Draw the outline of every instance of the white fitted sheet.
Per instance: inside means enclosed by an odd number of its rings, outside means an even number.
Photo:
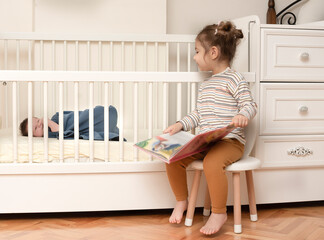
[[[0,163],[8,163],[13,162],[13,150],[12,129],[0,129]],[[45,162],[44,157],[44,138],[34,137],[33,140],[33,162],[38,163]],[[28,137],[22,136],[18,136],[18,162],[22,163],[25,162],[29,162],[28,143]],[[59,140],[52,138],[48,138],[48,162],[58,162],[60,153]],[[64,162],[74,162],[75,151],[74,140],[64,140]],[[109,141],[109,162],[120,162],[120,143],[117,141]],[[90,141],[79,139],[79,154],[80,162],[88,161],[90,149]],[[95,161],[104,161],[105,151],[104,141],[94,141],[94,157]],[[133,142],[124,142],[124,161],[128,162],[135,161],[134,156],[135,155],[134,151]],[[150,157],[145,153],[141,151],[138,151],[138,161],[149,161]]]

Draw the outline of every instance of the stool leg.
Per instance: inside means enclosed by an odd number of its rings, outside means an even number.
[[[251,221],[257,221],[258,217],[257,216],[257,210],[256,206],[255,195],[253,179],[252,170],[245,172],[247,185],[248,195],[249,201],[250,217]]]
[[[210,196],[209,192],[208,185],[206,187],[205,198],[204,205],[203,216],[208,216],[210,215],[211,203]]]
[[[195,173],[193,182],[189,198],[188,207],[185,221],[185,225],[188,226],[192,226],[193,218],[196,205],[196,203],[198,192],[200,180],[202,172],[201,170],[195,170]]]
[[[236,233],[240,233],[242,232],[241,219],[241,208],[240,189],[240,172],[233,172],[233,176],[234,194],[234,232]]]

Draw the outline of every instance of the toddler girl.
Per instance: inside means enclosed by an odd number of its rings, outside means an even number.
[[[201,71],[212,71],[212,76],[201,83],[199,89],[196,109],[181,120],[165,129],[163,133],[168,133],[171,135],[181,130],[187,131],[199,126],[199,133],[202,133],[233,124],[236,128],[222,140],[218,142],[208,151],[202,152],[170,164],[166,164],[167,173],[172,190],[177,200],[176,205],[169,220],[170,223],[180,223],[184,212],[187,208],[187,201],[188,195],[186,175],[186,167],[193,161],[199,159],[203,159],[203,165],[212,205],[212,213],[206,223],[200,230],[203,234],[210,235],[216,233],[220,229],[227,219],[226,209],[227,193],[228,188],[227,183],[227,178],[225,174],[225,167],[240,159],[243,154],[245,141],[243,129],[255,115],[257,106],[253,100],[247,82],[241,74],[230,68],[230,64],[234,57],[237,45],[243,36],[242,30],[237,29],[230,21],[224,22],[217,24],[207,26],[196,36],[195,48],[196,52],[194,59]]]

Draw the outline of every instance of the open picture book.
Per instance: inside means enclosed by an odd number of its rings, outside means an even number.
[[[222,128],[207,132],[198,135],[194,135],[188,132],[182,131],[170,136],[168,133],[157,136],[134,144],[134,146],[146,152],[151,155],[168,163],[174,162],[197,153],[207,150],[217,141],[223,138],[235,128],[232,124]]]

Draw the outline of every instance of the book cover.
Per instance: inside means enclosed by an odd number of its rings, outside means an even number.
[[[208,149],[217,141],[223,138],[235,128],[232,124],[222,128],[207,132],[198,135],[194,135],[188,132],[181,131],[171,136],[167,133],[134,144],[134,146],[146,152],[151,155],[168,163],[174,162],[197,153],[204,151]]]

